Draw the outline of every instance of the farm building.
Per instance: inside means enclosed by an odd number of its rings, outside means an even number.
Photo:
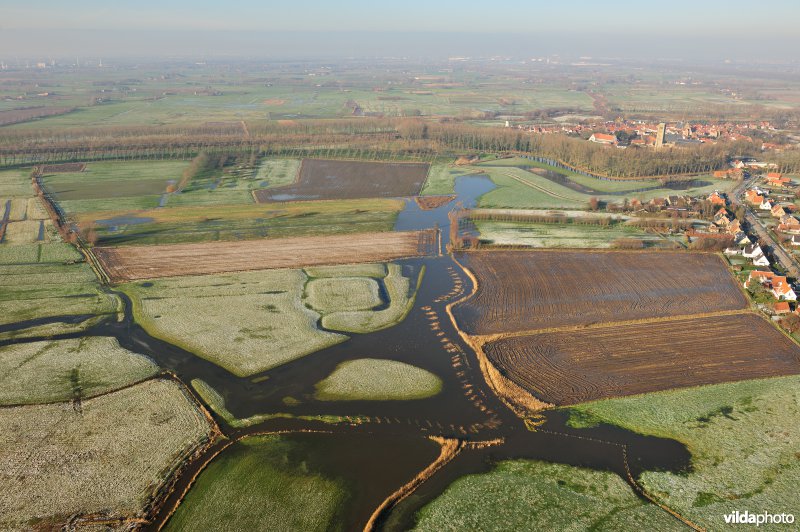
[[[614,145],[618,142],[614,135],[599,133],[595,133],[590,136],[588,140],[595,143],[605,144],[610,145]]]

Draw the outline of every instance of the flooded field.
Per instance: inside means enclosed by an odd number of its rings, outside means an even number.
[[[425,273],[412,310],[400,324],[373,333],[354,334],[344,342],[255,375],[241,378],[172,344],[150,336],[133,318],[131,299],[112,289],[124,304],[121,320],[108,319],[82,332],[55,337],[105,336],[115,338],[123,348],[147,356],[189,388],[201,380],[215,395],[214,405],[206,401],[210,395],[198,395],[229,440],[220,441],[187,464],[178,477],[172,493],[154,507],[148,529],[203,521],[202,511],[215,477],[225,479],[226,469],[215,464],[232,464],[229,471],[248,470],[240,464],[259,463],[253,456],[274,456],[249,444],[275,433],[286,450],[281,461],[273,463],[275,475],[309,475],[330,488],[339,502],[334,518],[342,530],[361,529],[384,500],[420,474],[440,453],[431,436],[461,441],[458,453],[434,472],[407,497],[388,504],[376,518],[378,529],[399,530],[413,526],[417,510],[463,475],[489,470],[496,462],[508,459],[536,459],[614,472],[625,480],[646,470],[686,471],[689,466],[689,452],[679,442],[644,436],[605,424],[579,429],[569,428],[565,411],[543,412],[532,430],[499,399],[486,384],[475,352],[464,342],[449,317],[447,306],[473,292],[472,281],[448,254],[396,260],[404,275],[414,278],[424,269]],[[315,386],[343,363],[359,359],[388,360],[409,364],[441,379],[441,390],[429,397],[409,400],[371,400],[327,401],[315,398]],[[447,245],[448,212],[456,205],[473,207],[478,197],[495,187],[486,177],[470,176],[456,180],[457,201],[427,211],[410,199],[396,220],[395,231],[441,228],[441,250]],[[269,500],[254,499],[251,509],[268,508]],[[0,346],[42,339],[0,341]],[[32,325],[27,323],[4,326],[6,331]],[[259,486],[269,489],[269,480],[261,477]],[[48,321],[77,319],[54,317]]]

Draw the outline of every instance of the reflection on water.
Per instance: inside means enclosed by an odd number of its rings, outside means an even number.
[[[476,206],[479,197],[497,187],[487,176],[481,175],[458,176],[455,181],[455,192],[457,196],[455,200],[443,206],[429,210],[424,210],[412,199],[407,199],[404,210],[400,212],[394,227],[395,231],[421,230],[436,227],[445,228],[449,225],[448,213],[458,204],[465,208],[471,208]],[[443,243],[446,244],[449,237],[449,231],[443,230],[442,235]]]

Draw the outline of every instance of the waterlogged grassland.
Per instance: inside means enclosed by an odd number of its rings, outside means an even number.
[[[14,344],[0,348],[0,404],[32,404],[85,399],[133,384],[153,376],[158,372],[158,366],[148,358],[123,349],[114,338],[104,337],[84,337],[86,338]]]
[[[722,516],[736,510],[754,513],[790,511],[800,507],[800,464],[798,443],[800,439],[800,376],[779,378],[715,385],[584,404],[572,408],[572,423],[579,426],[601,421],[614,424],[644,434],[675,439],[686,444],[692,455],[693,472],[683,475],[659,472],[645,472],[640,479],[645,488],[658,499],[693,521],[709,529],[720,529],[723,525]]]
[[[255,176],[260,188],[269,188],[287,185],[291,184],[296,180],[300,166],[301,159],[263,159],[258,167]]]
[[[113,211],[95,211],[75,214],[77,221],[86,224],[106,220],[122,220],[118,223],[100,225],[97,231],[102,244],[155,244],[237,240],[269,237],[273,238],[332,234],[391,231],[398,214],[404,207],[403,200],[387,199],[369,199],[252,204],[193,206],[179,206],[175,196],[165,208],[158,209],[124,205],[116,207]]]
[[[337,367],[333,373],[316,385],[315,397],[320,400],[329,401],[368,400],[405,400],[426,398],[438,394],[442,387],[442,381],[434,374],[417,367],[397,361],[377,359],[358,359],[344,362]]]
[[[539,248],[611,248],[615,240],[623,238],[631,238],[643,241],[646,246],[670,246],[681,241],[682,237],[672,237],[646,232],[638,228],[621,224],[598,226],[575,224],[541,224],[537,223],[476,220],[475,224],[482,240],[501,245],[521,245]]]
[[[358,311],[368,310],[380,305],[382,302],[379,291],[379,284],[372,278],[337,277],[335,278],[327,278],[313,279],[307,283],[305,291],[305,303],[318,312],[324,315],[331,312]]]
[[[81,323],[53,323],[37,328],[14,330],[0,333],[0,338],[32,336],[38,333],[57,334],[82,330],[92,322],[118,312],[120,302],[116,296],[103,292],[91,267],[83,261],[83,257],[73,246],[62,243],[20,245],[10,246],[0,244],[0,326],[39,318],[83,316],[87,321]]]
[[[269,270],[234,274],[168,278],[124,285],[120,288],[132,298],[135,319],[152,335],[180,346],[218,365],[239,376],[247,376],[261,372],[346,340],[347,336],[321,331],[315,327],[320,315],[302,305],[303,288],[307,278],[301,270]]]
[[[386,309],[374,311],[353,311],[333,312],[324,316],[321,322],[323,327],[330,330],[357,333],[368,333],[390,327],[399,323],[404,319],[413,306],[417,290],[424,274],[424,269],[420,272],[416,285],[412,284],[412,280],[402,275],[402,268],[396,264],[388,264],[388,273],[384,280],[389,299],[389,305]]]
[[[293,419],[320,422],[332,424],[359,422],[359,416],[350,416],[346,417],[334,415],[319,414],[305,415],[297,415],[286,412],[278,412],[257,414],[244,418],[238,418],[227,408],[225,398],[216,390],[202,379],[193,379],[190,384],[197,394],[207,406],[233,428],[244,428],[259,424],[272,419]]]
[[[419,512],[415,531],[466,530],[589,530],[614,532],[620,530],[686,530],[685,526],[657,507],[638,498],[629,485],[613,473],[596,471],[565,465],[534,461],[516,460],[499,463],[492,472],[465,476],[455,482],[442,494]]]
[[[344,505],[348,498],[347,487],[342,481],[328,477],[310,469],[304,458],[304,449],[285,437],[273,435],[246,438],[236,443],[213,461],[198,478],[196,483],[167,525],[166,530],[249,530],[304,531],[343,530],[340,524]]]
[[[72,515],[94,513],[115,517],[140,517],[146,503],[186,453],[210,437],[210,427],[206,419],[176,383],[162,380],[152,380],[129,388],[84,401],[80,414],[69,404],[33,405],[0,408],[0,474],[0,529],[59,528]]]

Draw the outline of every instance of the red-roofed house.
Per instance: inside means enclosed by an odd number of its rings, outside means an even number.
[[[714,205],[719,205],[724,207],[726,204],[726,200],[722,197],[715,191],[708,197],[708,201],[710,202]]]
[[[750,282],[754,280],[762,284],[768,283],[774,277],[774,273],[770,271],[751,270],[747,279],[744,284],[745,288],[750,287]]]
[[[788,301],[794,301],[798,298],[785,277],[781,276],[773,276],[771,281],[772,293],[778,299],[782,299]]]
[[[784,302],[778,302],[773,305],[772,309],[775,315],[780,315],[787,314],[791,312],[791,310],[788,302],[782,301]]]

